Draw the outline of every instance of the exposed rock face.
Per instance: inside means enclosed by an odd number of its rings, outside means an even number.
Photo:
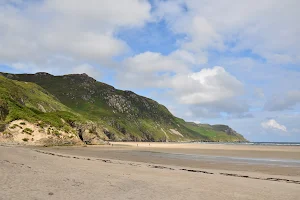
[[[92,145],[99,145],[106,144],[105,140],[106,141],[110,139],[110,138],[107,137],[102,127],[92,122],[88,122],[90,123],[79,124],[75,124],[75,126],[74,126],[79,136],[79,137],[84,143]]]
[[[38,141],[35,145],[48,146],[60,146],[77,145],[83,145],[84,143],[80,140],[77,138],[72,138],[66,139],[54,137],[51,137],[47,138],[43,138]]]
[[[182,137],[184,136],[181,134],[181,133],[174,129],[170,129],[170,132],[173,134],[178,135]]]
[[[103,128],[103,132],[105,135],[107,139],[108,137],[108,140],[117,141],[119,140],[117,136],[113,133],[108,130],[109,129]]]
[[[35,76],[53,76],[51,74],[44,72],[39,72],[35,73]]]
[[[117,111],[121,113],[126,113],[124,112],[128,113],[130,110],[131,106],[131,102],[126,100],[123,96],[117,95],[110,95],[112,96],[108,96],[104,98],[108,100],[108,105]]]
[[[85,142],[86,144],[95,145],[99,145],[104,144],[106,143],[95,134],[90,133],[89,130],[87,130],[83,132],[82,135],[83,142]]]

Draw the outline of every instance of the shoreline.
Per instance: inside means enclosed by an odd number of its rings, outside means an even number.
[[[300,154],[300,146],[294,145],[296,146],[292,146],[286,145],[288,146],[270,145],[263,145],[241,144],[235,144],[227,143],[229,144],[219,143],[169,143],[149,142],[109,142],[112,144],[121,146],[138,147],[154,148],[171,149],[208,149],[215,150],[219,149],[226,150],[237,150],[241,151],[245,150],[252,151],[268,151],[295,152],[299,152]],[[94,145],[97,146],[99,145]],[[299,158],[300,160],[300,155]]]

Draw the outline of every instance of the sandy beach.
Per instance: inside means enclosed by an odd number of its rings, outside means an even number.
[[[39,147],[28,147],[0,145],[0,200],[13,199],[217,199],[285,199],[294,200],[299,199],[300,183],[300,147],[292,147],[233,145],[205,144],[174,144],[152,143],[115,143],[111,146],[65,147],[53,147],[49,148]]]

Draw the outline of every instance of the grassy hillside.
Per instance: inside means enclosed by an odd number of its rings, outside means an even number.
[[[27,82],[22,82],[13,80],[0,76],[0,123],[8,123],[15,120],[19,119],[23,119],[31,122],[35,122],[42,121],[49,124],[57,127],[64,126],[62,119],[66,121],[71,121],[80,120],[79,116],[71,112],[71,109],[70,109],[61,103],[52,95],[44,89],[37,85],[33,83]]]
[[[23,109],[27,109],[31,112],[42,112],[49,111],[53,114],[64,112],[73,117],[75,115],[80,116],[87,121],[91,121],[98,126],[104,128],[109,138],[114,140],[153,141],[188,141],[192,140],[203,141],[246,141],[243,137],[225,125],[215,126],[203,125],[188,123],[181,119],[175,117],[168,111],[166,107],[148,98],[140,96],[130,91],[122,91],[103,83],[99,82],[84,74],[77,74],[61,76],[54,76],[46,73],[28,74],[2,74],[5,76],[16,81],[9,80],[14,85],[16,91],[18,87],[27,98],[14,97],[15,104],[22,105]],[[10,112],[4,120],[11,120]],[[6,96],[13,95],[9,92],[6,92]],[[0,86],[5,89],[9,85]],[[33,87],[36,93],[31,93]],[[38,116],[42,116],[46,114],[39,113]],[[19,100],[26,99],[25,102]]]

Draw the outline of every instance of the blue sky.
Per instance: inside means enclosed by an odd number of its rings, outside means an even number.
[[[300,3],[296,0],[247,0],[242,2],[234,0],[225,1],[183,0],[121,0],[88,0],[84,1],[60,0],[0,0],[0,71],[16,73],[34,73],[40,71],[45,71],[53,74],[86,73],[95,78],[121,89],[132,90],[139,94],[150,97],[167,106],[172,113],[189,121],[216,124],[228,124],[251,141],[300,141],[300,37],[299,13]]]

